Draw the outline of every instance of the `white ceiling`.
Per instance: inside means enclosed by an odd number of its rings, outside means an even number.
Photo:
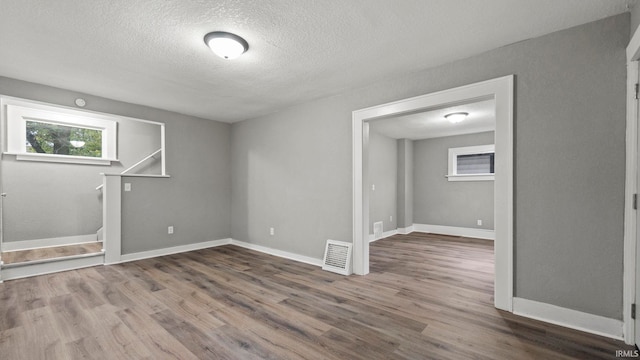
[[[219,0],[0,0],[0,75],[221,121],[234,122],[274,112],[293,105],[366,85],[380,80],[449,62],[512,43],[624,12],[636,0],[402,0],[276,0]],[[250,44],[250,50],[236,61],[225,61],[213,55],[203,42],[203,36],[210,31],[228,31],[243,36]]]
[[[418,112],[416,113],[372,121],[370,123],[372,130],[395,139],[408,139],[415,140],[467,134],[489,131],[495,131],[495,100],[491,99],[467,104]],[[445,115],[454,112],[466,112],[469,114],[465,120],[459,123],[453,124],[444,118]]]

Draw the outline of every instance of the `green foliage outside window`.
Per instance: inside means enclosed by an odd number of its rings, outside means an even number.
[[[76,156],[93,157],[101,158],[102,154],[102,131],[93,129],[83,128],[32,121],[26,121],[26,148],[27,152]]]

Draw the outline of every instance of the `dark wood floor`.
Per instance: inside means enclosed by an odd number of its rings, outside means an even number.
[[[63,246],[52,247],[36,249],[2,252],[2,259],[5,264],[11,264],[34,261],[54,259],[63,257],[101,252],[103,247],[102,242],[94,242],[90,243],[86,243]]]
[[[0,283],[0,359],[64,359],[87,358],[114,359],[528,359],[615,359],[615,349],[630,349],[620,342],[519,317],[493,309],[493,260],[492,243],[486,241],[414,233],[396,236],[375,242],[371,247],[371,275],[343,277],[318,268],[232,246],[227,246],[117,265],[96,267]]]

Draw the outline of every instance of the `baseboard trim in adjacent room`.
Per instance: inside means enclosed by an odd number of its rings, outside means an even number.
[[[119,263],[151,258],[185,252],[197,250],[231,244],[233,239],[227,238],[226,239],[222,239],[203,242],[183,245],[166,248],[126,254],[121,255]]]
[[[480,229],[459,227],[445,226],[440,225],[418,224],[413,224],[413,230],[416,231],[421,232],[455,236],[459,236],[483,239],[491,240],[495,240],[495,230]]]
[[[97,233],[92,234],[61,237],[18,241],[4,242],[2,244],[2,251],[5,252],[17,251],[53,247],[64,246],[84,243],[97,242]]]
[[[521,298],[513,297],[513,313],[517,315],[542,321],[573,329],[582,331],[619,340],[623,340],[623,322],[618,320],[565,308],[549,304]]]
[[[260,245],[249,243],[233,239],[230,242],[230,244],[268,254],[312,265],[320,267],[322,266],[323,260],[293,253],[281,250],[271,248]]]
[[[397,231],[398,234],[406,235],[411,233],[411,232],[415,231],[414,226],[414,225],[411,226],[403,228],[398,228]]]
[[[376,239],[374,234],[370,234],[369,237],[369,242],[373,242],[379,240],[392,236],[398,234],[398,230],[397,229],[388,231],[382,233],[381,237],[377,238]]]

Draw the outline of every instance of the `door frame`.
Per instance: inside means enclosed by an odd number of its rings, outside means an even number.
[[[368,231],[369,216],[368,212],[369,202],[369,193],[363,185],[368,183],[368,152],[369,140],[368,121],[383,117],[393,116],[440,106],[474,100],[491,98],[495,99],[495,113],[496,117],[495,140],[496,161],[494,186],[495,238],[494,246],[495,256],[494,304],[496,308],[513,312],[513,231],[514,227],[513,208],[513,129],[514,107],[514,74],[494,79],[358,110],[352,112],[353,160],[353,267],[355,274],[366,275],[369,271],[369,252]]]
[[[623,336],[626,344],[635,344],[635,320],[631,318],[631,306],[635,302],[636,282],[636,250],[638,241],[636,212],[633,208],[633,197],[638,191],[638,183],[637,179],[638,169],[638,115],[635,94],[635,84],[638,83],[640,52],[640,28],[636,30],[626,50],[627,60],[627,74],[626,149],[624,228],[623,269]]]

